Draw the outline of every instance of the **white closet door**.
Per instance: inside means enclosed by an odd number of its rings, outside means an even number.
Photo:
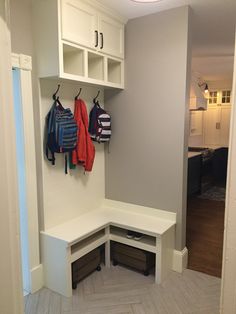
[[[61,4],[62,4],[62,39],[84,46],[96,50],[98,45],[98,31],[97,14],[95,10],[89,5],[80,0],[62,0]]]
[[[99,47],[101,51],[107,54],[121,58],[124,58],[124,25],[121,23],[104,14],[100,14],[99,17],[99,35],[100,39],[99,43]]]
[[[206,145],[216,145],[220,144],[220,130],[221,112],[221,108],[210,108],[205,112],[204,113],[204,141]]]
[[[228,146],[229,144],[229,139],[230,123],[230,119],[231,109],[229,106],[225,107],[222,106],[221,109],[221,129],[220,140],[220,144],[224,146]]]

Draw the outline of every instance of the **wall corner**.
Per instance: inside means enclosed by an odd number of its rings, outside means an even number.
[[[188,261],[188,250],[186,247],[181,251],[174,250],[173,257],[173,263],[172,270],[177,272],[182,273],[184,269],[188,268],[187,267]]]
[[[39,265],[35,267],[30,270],[31,282],[31,291],[30,291],[32,294],[36,292],[41,289],[44,285],[43,274],[43,267],[41,263],[40,265]]]

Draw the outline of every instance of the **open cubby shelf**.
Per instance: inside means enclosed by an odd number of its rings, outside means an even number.
[[[83,50],[79,48],[63,44],[63,59],[64,73],[80,76],[84,76],[85,73],[84,68],[84,50]]]
[[[92,250],[103,244],[108,240],[108,236],[105,233],[105,229],[103,229],[96,232],[90,236],[71,246],[71,262],[73,262],[88,253]]]
[[[98,83],[99,85],[110,86],[121,88],[123,88],[123,60],[107,57],[101,54],[73,44],[63,41],[62,46],[63,61],[62,66],[62,71],[61,75],[62,77],[94,84]]]
[[[104,80],[104,57],[95,53],[89,52],[88,53],[88,77],[93,79],[100,80]]]
[[[139,241],[132,239],[128,239],[126,235],[127,235],[127,229],[119,228],[121,227],[111,226],[110,229],[110,240],[128,245],[141,249],[151,252],[157,253],[156,252],[156,238],[145,234],[143,236]]]
[[[107,63],[108,78],[108,82],[114,83],[117,84],[121,84],[122,70],[122,65],[121,61],[119,61],[112,59],[108,58]]]

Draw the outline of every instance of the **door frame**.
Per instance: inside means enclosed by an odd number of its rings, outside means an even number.
[[[0,58],[0,121],[1,128],[0,137],[1,152],[0,157],[0,195],[1,199],[0,222],[0,240],[1,260],[0,275],[1,279],[0,284],[0,304],[1,312],[8,314],[23,314],[23,302],[22,285],[21,266],[20,251],[19,228],[19,209],[17,178],[16,148],[15,135],[12,77],[11,54],[11,41],[9,11],[9,0],[0,0],[0,45],[1,49]]]
[[[12,53],[12,68],[19,69],[21,101],[22,109],[22,117],[24,137],[25,172],[26,184],[26,196],[27,218],[26,230],[24,230],[28,235],[28,243],[25,245],[28,246],[29,278],[29,293],[34,293],[43,287],[43,277],[42,264],[40,264],[39,241],[39,234],[37,188],[37,183],[36,154],[35,143],[34,118],[32,92],[32,77],[31,73],[32,69],[32,60],[30,56]]]
[[[236,35],[235,37],[235,50],[233,82],[232,95],[231,121],[230,128],[230,141],[229,146],[228,169],[226,197],[225,220],[224,238],[223,257],[222,279],[221,292],[220,314],[232,313],[236,313],[236,271],[235,267],[236,261],[236,197],[235,199],[236,191],[236,158],[235,160],[236,152]]]

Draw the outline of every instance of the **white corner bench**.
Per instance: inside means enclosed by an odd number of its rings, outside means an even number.
[[[103,206],[96,210],[91,211],[65,223],[41,232],[41,238],[42,260],[44,272],[44,278],[46,287],[67,297],[72,296],[71,264],[78,259],[101,245],[105,243],[105,263],[106,267],[110,267],[110,240],[122,243],[154,253],[156,255],[155,278],[156,283],[161,283],[164,278],[172,268],[173,264],[173,255],[175,243],[175,234],[176,214],[151,208],[124,203],[109,200],[105,200]],[[143,233],[143,238],[139,241],[126,238],[127,229]]]

